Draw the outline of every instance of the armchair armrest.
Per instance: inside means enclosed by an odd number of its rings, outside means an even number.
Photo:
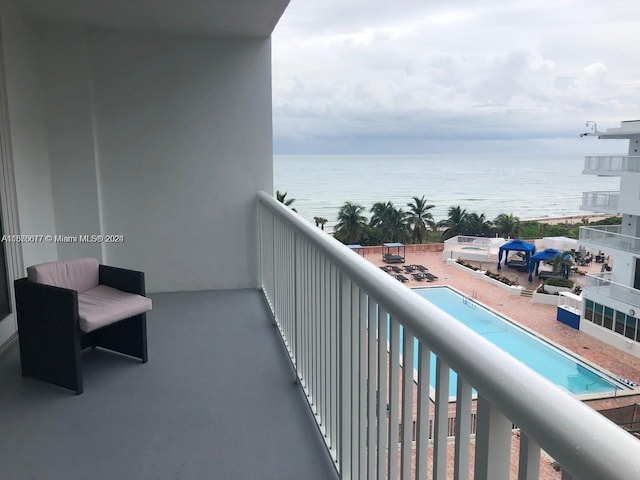
[[[24,278],[14,281],[22,372],[24,376],[32,376],[79,391],[83,390],[79,367],[76,361],[80,354],[78,299],[77,291],[33,282]],[[67,371],[60,369],[59,365],[68,365]]]
[[[99,284],[104,285],[129,293],[145,296],[145,285],[144,272],[103,265],[99,265]]]

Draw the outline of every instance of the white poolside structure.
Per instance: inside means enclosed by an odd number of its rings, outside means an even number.
[[[601,139],[629,139],[628,155],[590,156],[585,157],[584,174],[620,177],[620,187],[619,191],[583,192],[582,209],[611,215],[623,214],[620,226],[580,227],[579,244],[590,250],[601,252],[610,259],[611,270],[587,277],[582,295],[583,305],[580,329],[632,355],[640,357],[640,120],[621,122],[620,128],[610,128],[603,132],[597,130],[595,123],[588,122],[592,129],[583,136],[596,136]]]
[[[166,478],[445,479],[448,459],[453,460],[456,478],[499,480],[508,478],[514,462],[520,480],[539,479],[542,450],[563,466],[562,479],[640,479],[640,441],[438,309],[273,198],[271,75],[271,34],[289,2],[283,0],[0,0],[0,192],[3,263],[0,267],[0,479]],[[84,352],[86,391],[81,397],[21,375],[13,284],[32,264],[89,256],[103,263],[143,271],[154,308],[148,315],[149,363],[135,364],[97,349]],[[124,243],[54,242],[45,235],[123,235]],[[412,369],[400,369],[399,330],[404,326],[403,364],[412,364],[415,337],[420,360],[417,384]],[[449,404],[449,370],[459,374],[456,404]],[[430,351],[437,355],[435,390],[430,392]],[[512,457],[512,443],[518,434],[518,459]],[[391,328],[375,330],[390,314]],[[451,443],[449,424],[455,424],[455,443]],[[637,200],[632,221],[637,236]],[[471,436],[472,411],[478,423]]]
[[[508,241],[503,238],[483,237],[467,236],[459,235],[446,240],[445,239],[443,253],[443,260],[459,260],[485,262],[492,262],[497,263],[499,250],[501,246]]]

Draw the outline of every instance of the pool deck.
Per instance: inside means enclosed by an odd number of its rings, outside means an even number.
[[[450,286],[468,295],[473,296],[481,303],[535,332],[549,340],[560,345],[611,374],[616,378],[623,377],[640,384],[640,359],[606,344],[591,336],[562,324],[556,320],[556,306],[533,303],[531,298],[511,295],[505,290],[479,279],[474,278],[471,274],[447,264],[442,258],[442,252],[406,252],[406,264],[421,264],[428,268],[430,272],[439,277],[435,282],[416,281],[410,275],[404,274],[410,280],[404,284],[409,287]],[[637,395],[609,399],[585,401],[597,410],[640,403],[640,388]],[[539,283],[536,279],[531,284],[527,280],[527,274],[511,269],[503,269],[501,273],[510,278],[517,278],[519,284],[528,289],[534,290]],[[378,266],[385,266],[380,254],[366,254],[365,258]],[[593,264],[587,271],[591,273],[599,272],[601,266]],[[574,279],[579,283],[583,277],[576,275]],[[496,271],[493,264],[489,269]]]

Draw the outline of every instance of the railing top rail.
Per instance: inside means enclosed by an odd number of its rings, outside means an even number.
[[[619,190],[617,191],[591,191],[583,192],[583,196],[588,195],[619,195],[620,191]]]
[[[640,444],[636,439],[590,408],[525,366],[513,360],[511,356],[487,340],[461,324],[456,328],[450,328],[455,319],[396,281],[325,233],[319,230],[264,192],[258,192],[258,200],[276,215],[286,220],[300,236],[310,243],[361,288],[383,306],[418,338],[502,411],[504,415],[524,430],[542,447],[579,478],[600,478],[617,479],[640,478]]]
[[[585,156],[585,159],[621,159],[628,158],[632,159],[636,158],[640,159],[640,156],[634,155],[629,155],[614,154],[610,155],[589,155]]]

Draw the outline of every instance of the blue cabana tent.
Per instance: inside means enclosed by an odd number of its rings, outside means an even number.
[[[531,267],[531,257],[535,252],[535,245],[523,241],[519,239],[515,239],[502,245],[499,250],[498,264],[497,269],[500,270],[503,253],[505,253],[505,265],[507,265],[508,251],[519,251],[524,252],[525,258],[523,266],[525,266],[528,273],[529,271],[529,281],[532,282]]]
[[[544,250],[536,253],[532,255],[531,260],[530,271],[535,271],[536,276],[540,275],[539,274],[539,264],[541,261],[552,260],[556,258],[561,255],[561,252],[552,248],[548,248]]]

